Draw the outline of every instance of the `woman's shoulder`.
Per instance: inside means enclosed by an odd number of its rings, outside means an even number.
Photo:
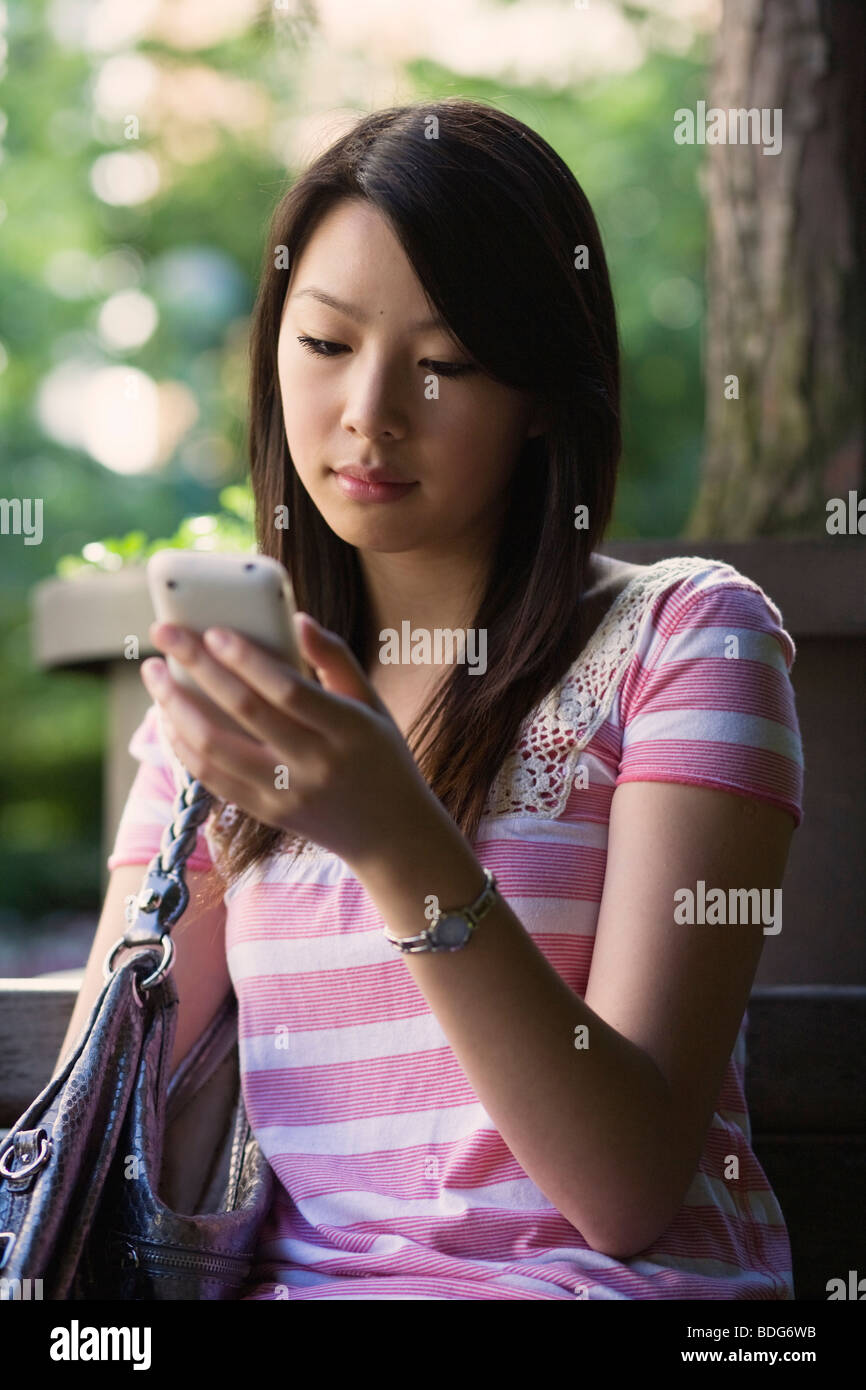
[[[630,564],[594,554],[587,591],[589,622],[581,651],[553,692],[559,723],[566,723],[569,711],[578,716],[578,727],[596,727],[610,710],[617,693],[621,693],[620,710],[624,716],[637,711],[637,696],[647,696],[653,684],[669,692],[675,676],[699,693],[711,676],[717,684],[738,678],[728,669],[733,656],[752,662],[747,675],[754,679],[758,664],[772,670],[782,686],[787,686],[797,650],[778,608],[758,583],[724,561],[698,556],[668,556],[652,564]],[[747,677],[746,667],[739,667],[741,684]],[[789,696],[780,686],[780,699]]]
[[[758,583],[723,561],[684,556],[680,574],[673,574],[661,564],[657,583],[651,586],[631,634],[619,634],[629,657],[618,681],[616,722],[622,736],[617,786],[626,781],[666,781],[713,787],[767,802],[792,814],[796,826],[802,818],[804,758],[791,671],[797,651],[777,606]]]
[[[581,596],[581,602],[590,606],[594,605],[608,609],[623,590],[635,579],[649,570],[653,566],[630,563],[596,552],[591,555],[587,575],[587,583]]]
[[[595,552],[591,555],[587,571],[587,581],[580,599],[581,611],[587,615],[589,632],[594,632],[624,595],[632,601],[626,607],[632,610],[645,605],[648,599],[675,587],[681,590],[702,580],[718,578],[718,571],[736,572],[720,562],[693,556],[676,556],[663,558],[653,563],[633,563]]]
[[[775,605],[758,584],[725,562],[694,556],[669,557],[649,565],[629,564],[594,555],[586,597],[596,604],[596,628],[562,678],[524,722],[519,746],[505,761],[491,802],[492,810],[523,808],[555,817],[561,815],[571,790],[574,765],[597,734],[601,759],[619,758],[618,780],[697,781],[772,800],[800,819],[803,757],[789,672],[795,648]]]
[[[696,620],[726,613],[731,617],[753,615],[756,621],[774,630],[790,661],[794,656],[793,644],[782,626],[782,616],[771,597],[756,582],[725,561],[707,557],[682,555],[666,557],[650,564],[629,563],[599,554],[593,554],[588,571],[588,582],[581,599],[589,618],[588,631],[594,639],[608,637],[618,646],[626,629],[632,633],[641,620],[648,641],[667,631],[690,610]]]
[[[623,591],[639,580],[639,587],[650,585],[654,588],[692,583],[717,583],[726,580],[756,588],[756,584],[725,561],[704,556],[678,555],[663,557],[651,563],[639,563],[629,562],[597,552],[592,552],[587,571],[587,582],[581,598],[612,603]]]

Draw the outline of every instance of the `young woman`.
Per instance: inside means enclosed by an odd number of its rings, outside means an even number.
[[[118,832],[106,909],[69,1039],[86,1015],[124,895],[135,890],[172,809],[178,760],[220,799],[189,863],[200,906],[180,924],[175,978],[181,999],[175,1063],[191,1048],[230,987],[237,993],[243,1093],[249,1118],[280,1183],[259,1247],[249,1299],[792,1299],[791,1253],[782,1213],[753,1150],[743,1085],[745,1010],[764,940],[779,920],[754,908],[777,900],[793,830],[801,818],[802,754],[790,675],[795,649],[770,598],[729,565],[689,556],[639,567],[597,553],[611,514],[620,447],[618,342],[613,300],[596,220],[571,171],[537,133],[496,109],[459,99],[375,112],[334,143],[288,191],[274,214],[252,326],[251,461],[260,549],[287,565],[299,605],[298,635],[318,680],[304,679],[239,637],[153,628],[155,644],[190,667],[202,689],[259,741],[223,732],[154,658],[142,670],[153,704],[130,746],[141,764]],[[462,633],[475,663],[435,648],[444,632]],[[401,664],[386,661],[392,630],[404,644]],[[490,886],[478,923],[463,915]],[[740,901],[739,916],[707,905]]]

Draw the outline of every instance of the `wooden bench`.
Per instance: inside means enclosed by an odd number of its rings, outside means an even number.
[[[746,1089],[752,1125],[754,1149],[783,1210],[790,1237],[797,1300],[827,1300],[827,1280],[847,1277],[848,1269],[860,1266],[860,1276],[866,1274],[862,1215],[863,1193],[866,1188],[866,1090],[863,1083],[863,1058],[866,1053],[866,986],[807,986],[766,987],[752,992],[748,1011]]]

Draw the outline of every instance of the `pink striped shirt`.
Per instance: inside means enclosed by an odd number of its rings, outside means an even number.
[[[239,1005],[239,1041],[243,1093],[251,1125],[279,1180],[275,1202],[259,1241],[248,1299],[793,1299],[789,1240],[782,1212],[753,1150],[743,1080],[747,1015],[743,1019],[694,1177],[677,1217],[652,1245],[626,1261],[595,1252],[518,1165],[464,1075],[435,1017],[402,960],[382,935],[383,922],[366,892],[338,857],[315,845],[293,862],[285,853],[252,868],[226,895],[228,965]],[[790,672],[796,650],[776,607],[756,584],[721,562],[681,556],[643,568],[624,589],[574,664],[529,717],[496,778],[473,848],[538,948],[578,996],[586,992],[604,880],[610,807],[616,786],[628,781],[665,781],[712,787],[766,801],[802,819],[803,757]],[[108,865],[145,863],[155,851],[174,796],[173,761],[152,706],[129,746],[140,763]],[[189,866],[204,870],[212,863],[205,826]]]

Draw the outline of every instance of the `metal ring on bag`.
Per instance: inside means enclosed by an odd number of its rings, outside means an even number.
[[[43,1128],[36,1132],[39,1137],[39,1152],[27,1163],[17,1169],[10,1169],[7,1165],[7,1155],[14,1152],[14,1139],[0,1155],[0,1174],[11,1179],[19,1179],[28,1176],[43,1166],[48,1159],[51,1149],[51,1140]]]
[[[174,952],[174,942],[170,934],[165,933],[159,938],[163,953],[162,959],[154,972],[141,983],[141,988],[146,990],[154,986],[172,967]],[[130,948],[122,936],[112,947],[106,957],[103,967],[103,973],[106,981],[110,979],[114,973],[113,962],[116,955],[121,949]]]
[[[173,939],[170,934],[164,933],[161,939],[163,950],[162,960],[154,972],[141,982],[140,989],[145,990],[151,988],[165,976],[172,967],[175,947]]]
[[[113,963],[116,955],[121,950],[128,947],[124,937],[120,937],[109,950],[103,964],[103,976],[106,981],[110,980],[115,971]]]

